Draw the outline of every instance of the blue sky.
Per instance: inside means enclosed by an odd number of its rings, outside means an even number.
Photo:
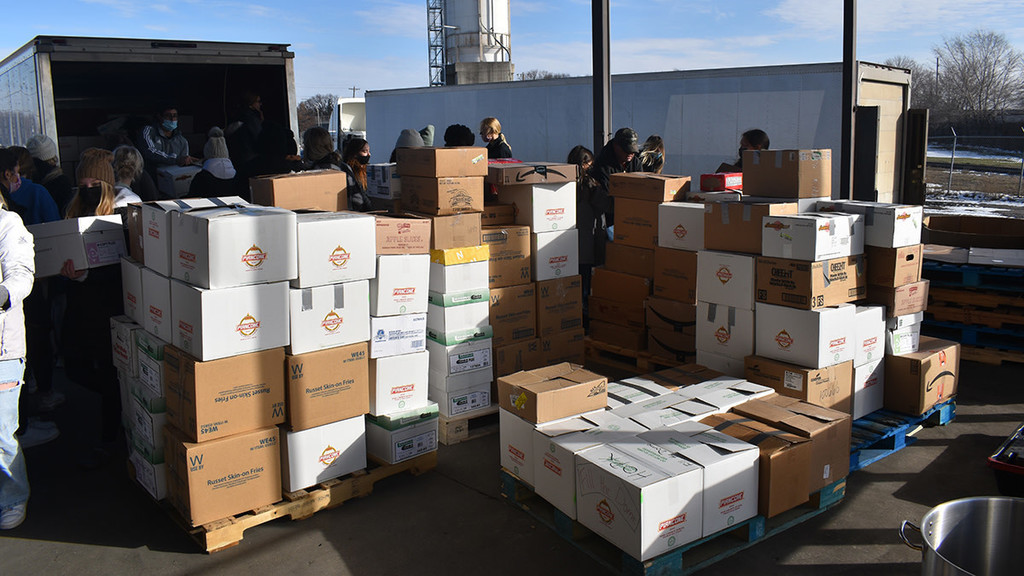
[[[298,99],[325,92],[351,96],[350,86],[363,90],[424,86],[428,83],[426,0],[307,0],[302,2],[211,0],[178,0],[172,3],[146,0],[52,0],[41,4],[19,0],[6,2],[0,25],[0,52],[4,57],[36,35],[97,36],[288,43],[294,52]],[[687,0],[611,0],[612,73],[620,73],[838,61],[842,59],[842,0],[691,1]],[[1024,3],[1020,0],[859,0],[858,59],[880,63],[890,56],[908,55],[924,63],[934,62],[931,49],[945,38],[980,28],[1003,33],[1016,48],[1024,51]],[[590,0],[511,0],[512,59],[518,71],[539,69],[578,75],[591,73]]]

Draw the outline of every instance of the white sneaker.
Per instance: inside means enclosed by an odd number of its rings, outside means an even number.
[[[54,440],[60,435],[59,430],[55,427],[32,426],[34,425],[25,426],[25,431],[18,438],[20,444],[23,450],[32,447],[44,444]]]
[[[0,530],[8,530],[18,527],[25,520],[27,513],[27,501],[13,506],[0,512]]]
[[[47,411],[51,410],[62,403],[65,402],[66,398],[64,394],[58,391],[52,389],[47,393],[43,394],[38,401],[38,406],[40,410]]]

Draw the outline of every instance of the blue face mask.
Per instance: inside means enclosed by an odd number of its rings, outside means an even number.
[[[178,123],[177,121],[169,120],[163,120],[161,126],[164,130],[168,132],[172,132],[177,129]]]

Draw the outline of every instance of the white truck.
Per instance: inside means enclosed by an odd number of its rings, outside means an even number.
[[[346,98],[342,97],[337,100],[330,119],[328,129],[338,150],[342,151],[346,138],[367,138],[365,103],[364,98]]]

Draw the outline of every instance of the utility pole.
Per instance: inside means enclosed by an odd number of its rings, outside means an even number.
[[[352,97],[354,98],[356,97],[356,93],[359,88],[354,86],[349,88],[352,92]]]
[[[594,150],[595,158],[607,141],[611,133],[611,104],[610,53],[609,0],[592,0],[592,29],[593,75]]]

